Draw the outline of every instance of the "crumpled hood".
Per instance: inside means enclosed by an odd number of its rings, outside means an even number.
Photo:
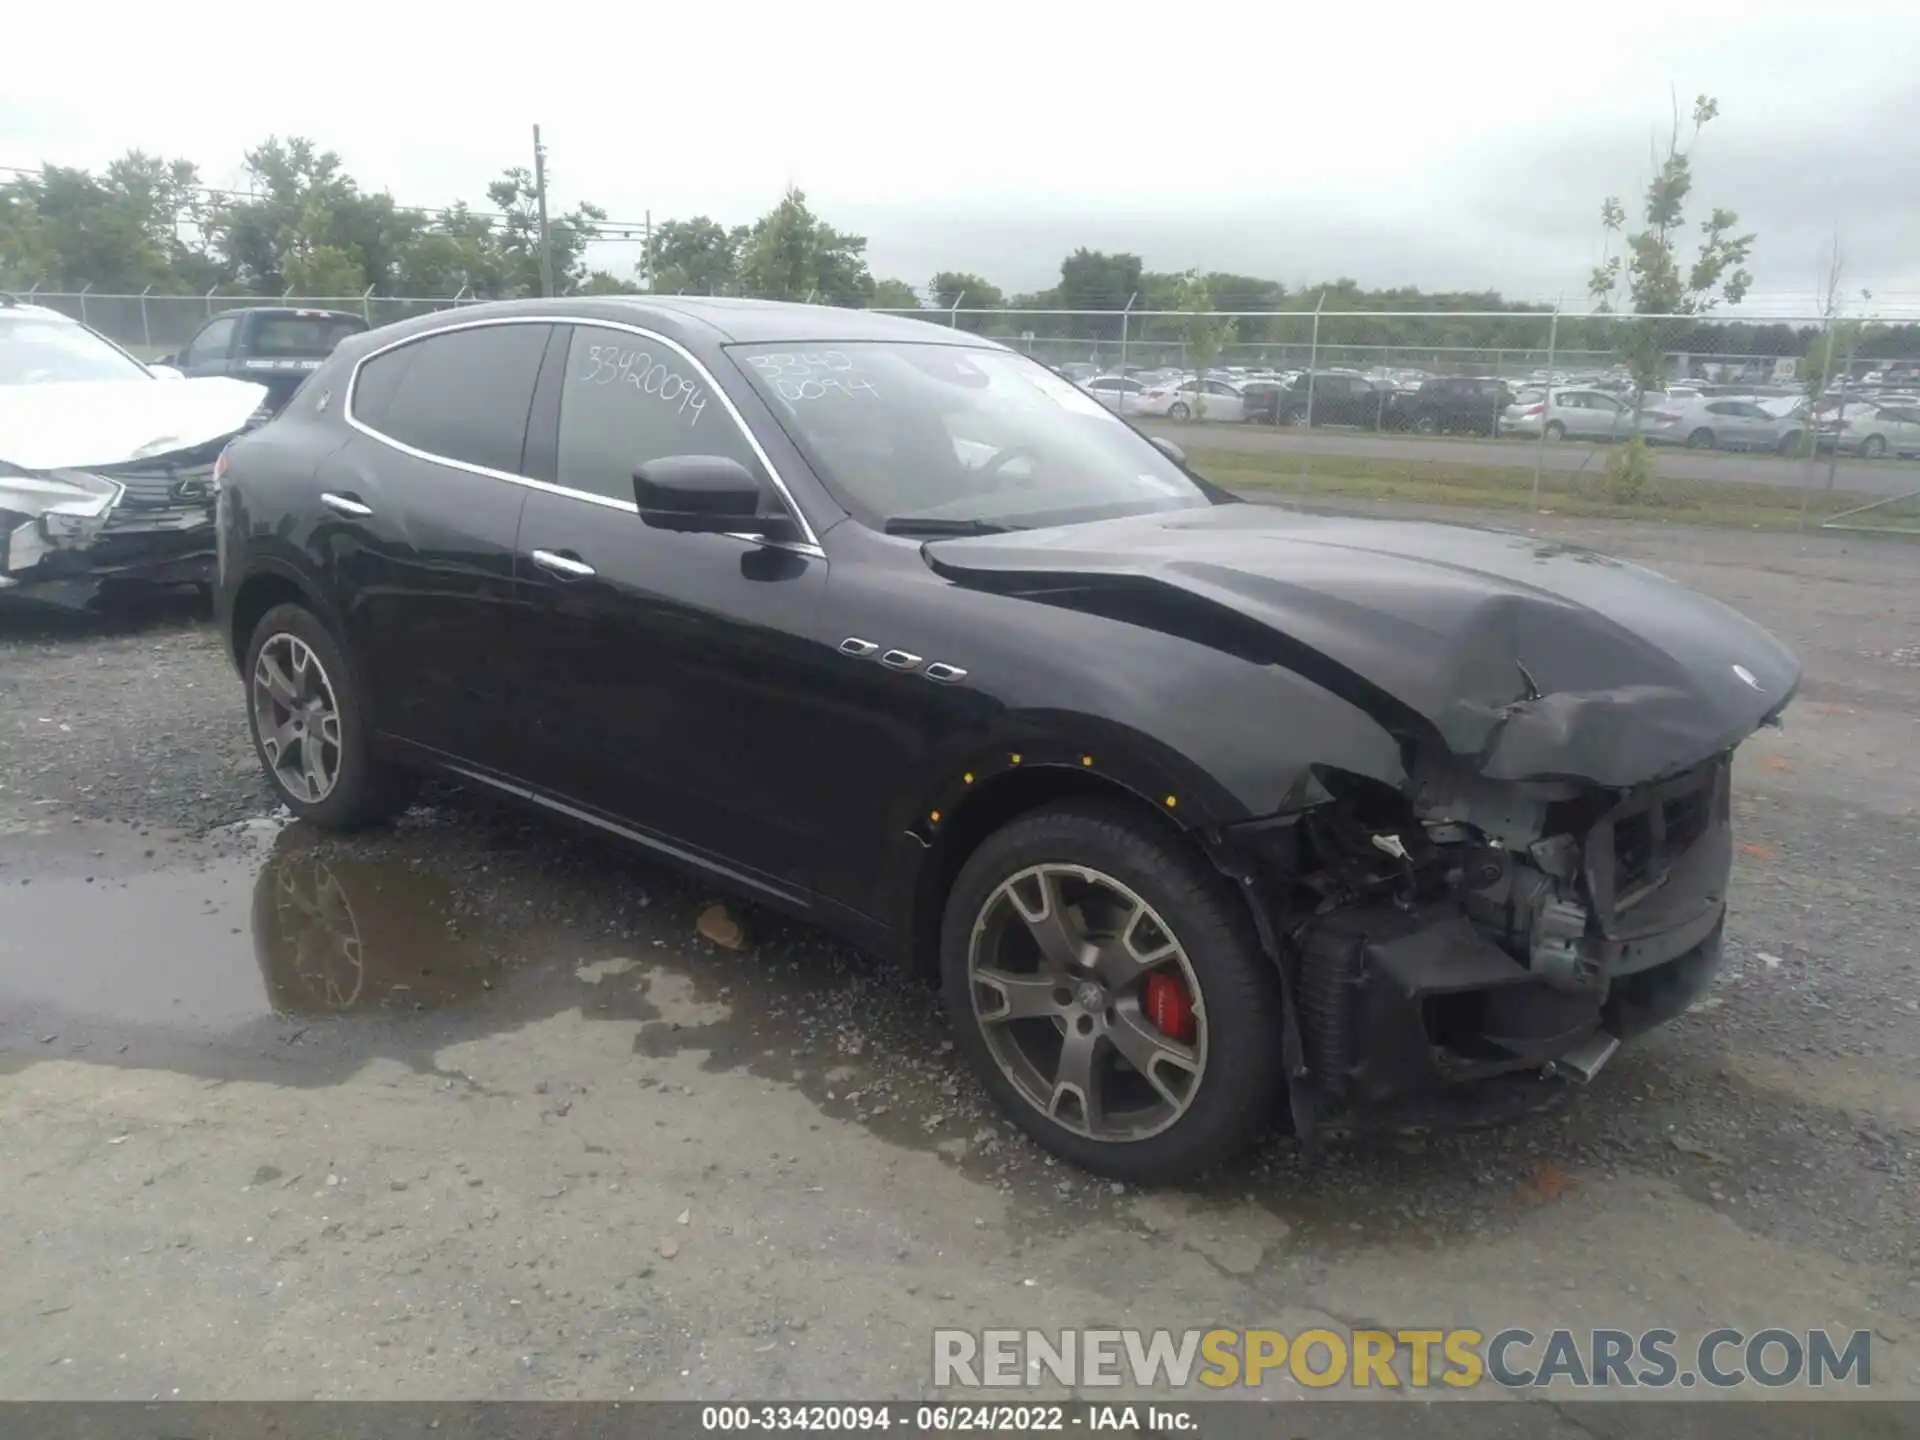
[[[239,431],[266,397],[264,386],[222,377],[175,380],[137,379],[0,386],[0,460],[22,469],[40,471],[110,466],[189,449]]]
[[[956,582],[1104,613],[1298,670],[1359,705],[1396,733],[1429,726],[1451,752],[1491,779],[1575,777],[1615,787],[1644,783],[1728,750],[1780,711],[1800,682],[1799,662],[1768,633],[1726,606],[1651,571],[1553,541],[1463,526],[1303,515],[1257,504],[1233,504],[1050,529],[929,543],[923,550],[934,571]]]

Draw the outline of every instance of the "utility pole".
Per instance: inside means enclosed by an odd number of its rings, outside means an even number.
[[[534,169],[537,209],[541,291],[542,297],[552,297],[554,290],[543,145],[540,136],[540,128],[537,124],[533,126]]]
[[[644,214],[644,232],[642,268],[645,276],[645,289],[647,293],[654,293],[655,287],[652,242],[651,212],[649,207]]]

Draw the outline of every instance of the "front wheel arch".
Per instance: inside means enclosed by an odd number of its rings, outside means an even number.
[[[952,884],[969,858],[988,837],[1021,817],[1050,805],[1074,801],[1107,801],[1168,830],[1192,839],[1191,829],[1164,806],[1110,776],[1065,764],[1033,764],[1000,773],[980,784],[942,814],[937,827],[917,831],[912,842],[921,849],[908,893],[906,912],[896,922],[898,960],[909,973],[931,982],[938,979],[940,930]]]

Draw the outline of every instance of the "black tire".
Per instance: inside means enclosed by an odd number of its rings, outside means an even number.
[[[413,790],[413,777],[381,762],[372,755],[367,714],[360,677],[329,628],[304,605],[289,603],[273,607],[262,616],[249,640],[243,674],[249,729],[256,755],[275,793],[296,818],[327,830],[349,832],[379,823],[404,808]],[[311,650],[333,695],[338,717],[337,761],[331,787],[316,801],[291,790],[270,760],[261,732],[261,706],[255,703],[255,685],[261,654],[269,644],[289,636]]]
[[[1862,446],[1862,457],[1868,459],[1881,459],[1887,454],[1887,444],[1885,438],[1879,435],[1872,435],[1867,437]]]
[[[1685,439],[1685,448],[1692,449],[1708,449],[1714,446],[1714,434],[1709,428],[1701,427],[1688,434]]]
[[[1783,436],[1776,447],[1777,453],[1783,456],[1793,456],[1802,446],[1803,432],[1797,431],[1791,431]]]
[[[1117,803],[1095,801],[1055,805],[1018,818],[983,842],[963,866],[948,896],[941,936],[942,992],[958,1046],[1000,1108],[1043,1147],[1092,1173],[1136,1183],[1181,1181],[1243,1150],[1270,1126],[1285,1091],[1280,1035],[1282,1002],[1277,972],[1259,945],[1247,906],[1225,879],[1181,837]],[[1023,1095],[996,1060],[975,1010],[968,958],[976,921],[1002,882],[1033,866],[1051,863],[1085,866],[1119,880],[1150,906],[1185,953],[1204,1013],[1205,1063],[1183,1113],[1158,1132],[1136,1139],[1100,1141],[1065,1127]]]
[[[1435,417],[1431,415],[1422,415],[1415,418],[1410,428],[1416,433],[1424,435],[1432,435],[1437,433],[1440,427]]]
[[[1279,416],[1279,423],[1288,427],[1305,428],[1307,424],[1306,411],[1302,408],[1290,408]]]
[[[1564,425],[1556,420],[1547,424],[1544,431],[1544,436],[1548,441],[1557,442],[1564,441],[1566,437],[1566,431]]]
[[[1189,419],[1191,415],[1191,409],[1183,402],[1176,402],[1169,407],[1168,418],[1178,422],[1183,422]]]

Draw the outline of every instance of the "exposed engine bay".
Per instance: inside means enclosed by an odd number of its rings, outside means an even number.
[[[1677,1015],[1701,992],[1717,965],[1731,854],[1728,753],[1654,784],[1618,789],[1573,781],[1492,781],[1453,766],[1419,776],[1407,793],[1373,780],[1323,769],[1315,774],[1328,798],[1294,814],[1239,827],[1232,838],[1255,860],[1291,998],[1290,1065],[1297,1120],[1531,1068],[1591,1078],[1623,1039]]]

